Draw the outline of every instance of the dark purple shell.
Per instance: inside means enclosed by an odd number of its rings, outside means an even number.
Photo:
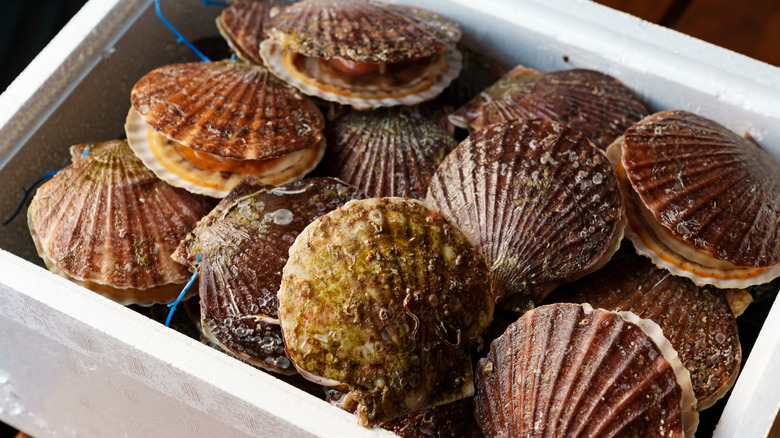
[[[312,178],[277,187],[264,186],[251,179],[245,180],[207,216],[200,223],[182,244],[175,255],[181,261],[199,267],[200,279],[201,315],[204,333],[224,348],[236,355],[266,369],[286,373],[295,372],[286,356],[278,319],[278,303],[276,295],[282,278],[282,270],[287,260],[289,248],[299,233],[316,218],[354,199],[363,198],[359,191],[333,178]],[[199,253],[200,265],[196,262]]]
[[[528,122],[518,121],[490,126],[473,134],[458,146],[443,162],[432,179],[426,200],[459,226],[485,257],[489,266],[494,295],[499,303],[511,298],[511,302],[504,305],[517,310],[523,310],[540,301],[560,282],[579,276],[599,267],[617,250],[623,228],[621,199],[616,176],[605,155],[588,140],[573,130],[552,122],[537,120]]]
[[[322,167],[324,173],[339,178],[363,191],[368,197],[404,197],[423,199],[432,176],[441,161],[457,144],[452,136],[435,123],[424,116],[417,109],[398,107],[362,112],[352,111],[342,115],[328,125],[325,131],[328,147]]]
[[[461,73],[442,93],[435,101],[456,107],[461,107],[497,81],[510,70],[507,66],[463,44],[459,44],[458,49],[463,57]]]
[[[648,114],[644,105],[636,94],[614,78],[596,71],[580,69],[558,71],[544,74],[519,65],[454,113],[450,119],[458,126],[476,130],[490,124],[512,120],[537,118],[555,121],[576,129],[603,150],[625,131],[630,126]]]

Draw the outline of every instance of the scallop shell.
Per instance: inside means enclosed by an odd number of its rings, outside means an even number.
[[[469,348],[489,323],[493,312],[493,302],[487,282],[487,271],[483,259],[461,232],[436,211],[415,200],[396,198],[375,198],[350,203],[316,220],[304,230],[290,249],[290,258],[284,268],[281,288],[278,295],[280,320],[289,357],[304,377],[344,390],[357,405],[359,423],[373,425],[400,415],[473,395],[473,379]]]
[[[315,218],[345,204],[349,200],[362,197],[359,191],[335,179],[323,178],[303,180],[275,188],[264,185],[250,178],[238,185],[187,237],[174,256],[176,260],[199,269],[200,275],[201,320],[204,334],[225,350],[259,367],[281,373],[295,373],[284,352],[284,345],[278,319],[278,304],[276,296],[282,277],[282,270],[288,258],[288,250],[299,233]]]
[[[673,276],[669,272],[654,266],[647,258],[640,256],[629,250],[620,252],[602,269],[556,292],[551,297],[555,302],[588,303],[593,307],[616,311],[630,311],[645,319],[650,319],[659,325],[689,371],[699,411],[710,407],[732,387],[739,372],[741,360],[741,349],[736,320],[723,291],[712,286],[698,287],[687,278]]]
[[[452,136],[413,108],[391,108],[362,112],[352,111],[329,123],[325,132],[329,147],[323,162],[323,170],[326,174],[335,176],[360,189],[370,197],[406,197],[423,199],[430,180],[440,162],[457,144]]]
[[[541,120],[532,120],[492,125],[471,135],[446,157],[431,181],[426,200],[459,226],[485,257],[489,266],[492,285],[497,302],[518,311],[524,310],[539,302],[560,282],[577,278],[604,265],[617,249],[623,233],[622,204],[616,176],[607,159],[592,143],[572,130],[555,123]]]
[[[780,166],[756,144],[741,137],[712,121],[685,111],[666,111],[646,118],[629,129],[622,142],[616,142],[616,147],[622,145],[619,175],[625,175],[626,196],[631,206],[630,216],[631,238],[638,250],[677,275],[687,276],[699,284],[713,284],[719,287],[744,287],[769,281],[780,276]]]
[[[474,417],[474,408],[472,398],[468,398],[451,403],[408,414],[380,424],[379,427],[392,432],[402,438],[485,438]]]
[[[220,33],[237,56],[243,60],[259,65],[264,65],[259,50],[260,43],[266,38],[265,26],[269,18],[269,12],[275,7],[283,7],[286,3],[276,0],[259,0],[255,1],[235,3],[224,9],[216,21],[217,27]]]
[[[629,312],[616,313],[593,309],[587,305],[557,304],[534,309],[508,328],[505,334],[492,343],[488,356],[480,361],[476,371],[477,393],[475,398],[476,418],[486,436],[507,437],[567,436],[588,437],[614,436],[637,437],[692,437],[698,424],[695,399],[688,374],[654,322],[640,319]]]
[[[196,151],[239,160],[254,160],[278,157],[314,146],[320,141],[324,120],[321,112],[309,99],[277,79],[262,67],[244,63],[213,62],[198,62],[167,65],[156,69],[141,78],[134,86],[131,95],[132,105],[147,125],[167,138]]]
[[[576,129],[596,144],[599,148],[604,149],[630,126],[648,114],[647,110],[637,95],[616,79],[596,71],[581,69],[564,70],[544,74],[518,65],[493,85],[455,112],[450,118],[455,125],[472,130],[477,130],[490,124],[518,119],[531,119],[540,118],[558,122]]]
[[[71,147],[73,164],[62,170],[37,190],[28,210],[28,224],[39,253],[51,271],[123,304],[148,305],[171,302],[176,298],[190,275],[185,266],[175,263],[170,256],[180,241],[210,209],[210,201],[172,187],[157,178],[135,156],[123,139],[99,143],[88,143]]]
[[[377,62],[392,63],[434,56],[454,47],[462,35],[458,25],[449,19],[424,9],[369,0],[306,0],[297,3],[279,12],[271,18],[269,34],[282,50],[296,52],[308,57],[325,58],[339,57],[358,62]]]

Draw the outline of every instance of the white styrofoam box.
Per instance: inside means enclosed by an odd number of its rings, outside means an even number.
[[[194,341],[147,318],[47,272],[35,252],[23,214],[0,232],[0,419],[37,436],[391,436],[386,432],[360,428],[352,416],[274,378]],[[465,42],[510,64],[522,64],[546,71],[574,67],[594,68],[617,77],[644,97],[654,110],[681,108],[715,119],[739,133],[748,133],[780,159],[780,69],[583,0],[402,0],[443,13],[462,24]],[[145,73],[162,64],[196,59],[155,17],[153,0],[91,0],[0,98],[0,220],[9,217],[21,199],[22,191],[49,170],[55,170],[69,164],[69,145],[122,137],[131,86]],[[767,436],[780,404],[780,305],[775,303],[721,417],[715,436]],[[162,3],[164,14],[190,39],[217,35],[213,21],[220,8],[206,7],[197,0],[167,0]]]

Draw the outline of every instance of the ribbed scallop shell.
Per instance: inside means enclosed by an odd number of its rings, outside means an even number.
[[[346,391],[357,407],[360,424],[373,425],[406,413],[457,400],[473,394],[473,379],[469,348],[489,323],[493,312],[493,302],[487,282],[487,271],[483,259],[462,233],[439,213],[418,201],[399,198],[374,198],[350,203],[316,220],[304,230],[290,249],[290,257],[284,269],[279,297],[279,315],[289,356],[303,376]]]
[[[477,420],[486,436],[513,438],[555,436],[599,437],[606,436],[629,437],[692,437],[698,423],[695,402],[688,377],[668,342],[660,334],[646,333],[654,323],[631,316],[575,305],[559,304],[536,308],[511,325],[501,337],[492,343],[488,356],[480,361],[476,369],[477,389],[475,404]]]
[[[415,109],[401,108],[392,108],[362,112],[352,111],[329,123],[325,131],[328,147],[323,163],[323,172],[339,178],[360,189],[370,197],[406,197],[420,199],[424,198],[431,178],[439,164],[457,144],[453,137]]]
[[[679,355],[683,364],[689,371],[699,410],[708,408],[724,395],[736,381],[741,361],[741,350],[736,321],[725,295],[725,291],[712,286],[698,287],[689,279],[671,275],[668,271],[655,267],[648,259],[628,250],[617,253],[604,268],[556,292],[550,297],[554,302],[587,303],[594,307],[614,311],[630,311],[642,318],[656,322]]]
[[[256,1],[237,2],[224,9],[216,21],[218,30],[234,52],[243,60],[259,65],[264,65],[259,52],[260,43],[266,38],[265,26],[269,18],[269,13],[273,7],[283,7],[285,3],[278,0],[254,0]]]
[[[284,50],[296,52],[309,57],[326,58],[339,57],[358,62],[398,62],[433,56],[455,46],[461,35],[457,24],[444,17],[424,9],[369,0],[305,0],[292,5],[273,16],[269,24],[269,35]]]
[[[134,86],[131,95],[133,107],[153,130],[178,143],[197,151],[240,160],[274,158],[316,145],[320,141],[324,120],[321,112],[307,97],[277,79],[264,68],[245,63],[197,62],[159,67],[141,78]]]
[[[477,130],[490,124],[511,120],[540,118],[558,122],[576,129],[603,150],[630,126],[648,114],[643,104],[637,95],[616,79],[597,71],[578,69],[558,71],[544,74],[519,65],[449,117],[456,126]]]
[[[523,310],[540,301],[561,281],[574,279],[603,265],[617,249],[623,232],[622,204],[616,176],[606,157],[589,141],[572,130],[548,121],[535,120],[530,122],[516,121],[490,126],[473,134],[463,142],[444,160],[431,181],[426,200],[461,228],[485,257],[489,266],[493,290],[498,302],[517,310]]]
[[[754,143],[741,137],[715,122],[691,113],[677,110],[661,112],[646,118],[633,126],[626,132],[623,144],[622,163],[634,190],[659,223],[675,236],[689,245],[718,259],[727,261],[739,266],[758,267],[772,267],[780,264],[780,167],[771,156]]]
[[[44,259],[50,270],[124,304],[148,305],[173,301],[190,275],[185,266],[174,262],[170,257],[178,244],[210,208],[209,201],[180,189],[174,188],[160,180],[137,159],[123,139],[99,143],[89,143],[71,147],[73,164],[57,173],[52,179],[39,188],[28,209],[28,223],[39,253]]]
[[[282,269],[287,261],[289,248],[302,230],[317,217],[345,204],[349,200],[363,197],[359,191],[337,180],[330,178],[316,178],[296,182],[274,188],[248,178],[234,189],[187,237],[175,254],[176,259],[199,269],[200,279],[201,316],[204,334],[228,351],[260,367],[282,373],[293,373],[294,369],[284,353],[284,345],[278,319],[278,302],[276,296],[282,277]],[[196,264],[199,251],[202,262]]]

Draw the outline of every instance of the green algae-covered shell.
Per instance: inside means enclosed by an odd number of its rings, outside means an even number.
[[[362,196],[358,190],[334,178],[315,178],[303,180],[274,188],[260,183],[255,179],[247,178],[232,191],[210,214],[205,217],[179,247],[174,257],[181,262],[200,269],[201,321],[204,335],[230,353],[268,370],[283,373],[295,373],[284,352],[284,346],[277,316],[277,294],[290,247],[300,232],[315,218]],[[199,266],[196,259],[199,252],[201,259]]]
[[[356,403],[360,424],[372,425],[409,412],[453,401],[473,394],[473,377],[469,349],[492,319],[493,304],[485,262],[463,234],[439,213],[421,202],[402,198],[376,198],[353,202],[317,219],[300,234],[291,248],[279,293],[279,316],[289,357],[304,377],[350,392],[346,395]]]

